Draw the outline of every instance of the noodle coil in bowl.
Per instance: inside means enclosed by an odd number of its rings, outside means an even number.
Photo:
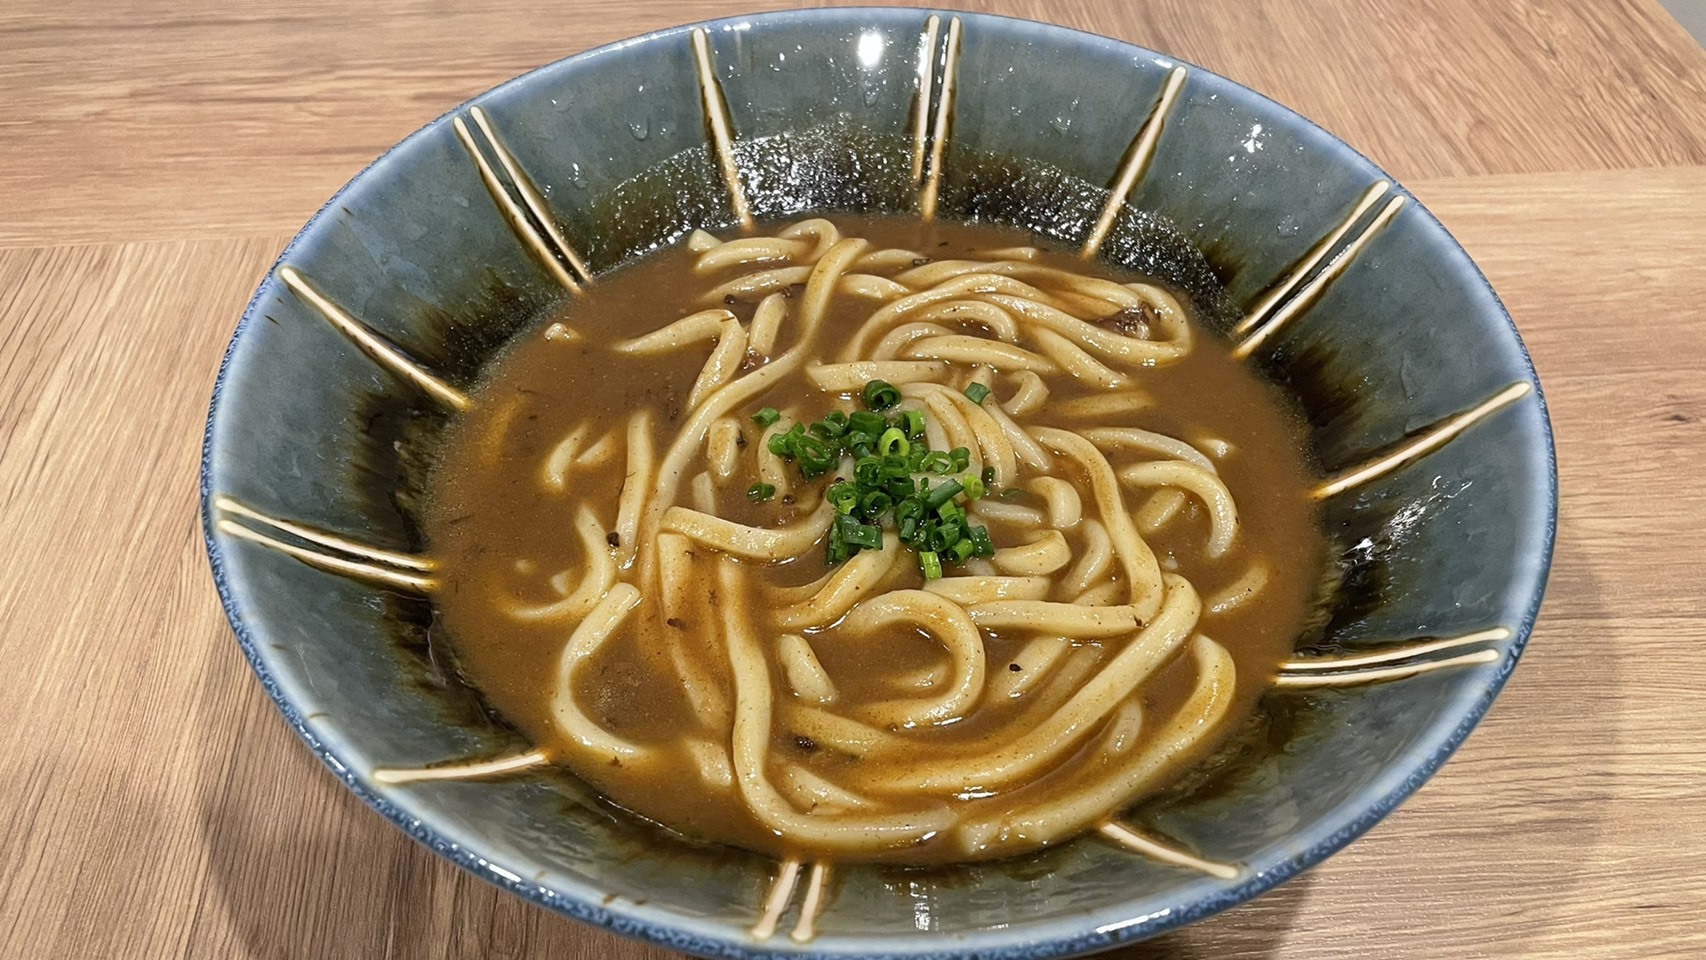
[[[567,915],[703,955],[1064,957],[1153,934],[1249,898],[1331,854],[1413,791],[1469,732],[1515,664],[1545,583],[1555,503],[1549,431],[1533,371],[1503,309],[1454,240],[1371,164],[1294,114],[1209,73],[1115,41],[1024,21],[895,9],[761,15],[669,31],[564,60],[487,93],[413,135],[352,182],[291,244],[245,314],[213,402],[204,462],[204,513],[215,578],[243,648],[290,723],[353,790],[411,834],[482,877]],[[1074,110],[1095,123],[1050,125]]]

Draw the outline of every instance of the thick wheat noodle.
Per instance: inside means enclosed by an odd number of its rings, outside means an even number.
[[[846,816],[829,819],[803,814],[794,809],[767,779],[766,769],[771,737],[774,705],[768,666],[740,603],[721,604],[736,697],[732,759],[738,788],[744,801],[759,821],[792,842],[827,851],[873,851],[916,842],[951,826],[957,817],[946,809],[891,815]],[[740,583],[733,561],[719,563],[719,576],[725,596],[739,596]]]
[[[1073,598],[1071,602],[1076,605],[1083,606],[1108,606],[1116,604],[1121,592],[1120,583],[1110,580],[1103,583],[1092,586]]]
[[[1065,602],[1017,600],[1003,600],[973,604],[967,608],[968,615],[981,629],[998,631],[1019,630],[1043,632],[1062,635],[1076,639],[1098,639],[1123,636],[1142,629],[1146,622],[1131,604],[1087,605]]]
[[[700,254],[694,263],[693,270],[696,274],[707,275],[726,268],[764,262],[799,260],[810,252],[813,245],[807,242],[774,237],[751,237],[726,241]]]
[[[1072,641],[1063,637],[1040,636],[1030,640],[1009,658],[1009,663],[1019,665],[1019,670],[997,668],[990,672],[990,687],[986,697],[996,701],[1023,696],[1065,658],[1073,649]]]
[[[703,513],[712,514],[717,512],[718,506],[716,490],[709,471],[702,471],[693,477],[689,485],[691,508]]]
[[[1209,435],[1197,437],[1195,444],[1213,458],[1219,460],[1227,459],[1235,450],[1235,446],[1222,438]]]
[[[948,396],[951,391],[937,384],[926,384],[918,387],[914,396],[922,395],[926,411],[930,414],[926,422],[939,424],[945,439],[944,445],[936,449],[965,449],[969,456],[967,472],[974,475],[981,474],[983,463],[980,444],[976,435],[960,411]],[[916,385],[907,384],[902,387],[903,396]]]
[[[900,360],[866,360],[829,364],[814,364],[807,367],[807,375],[817,389],[828,392],[857,392],[872,380],[885,380],[897,386],[922,381],[938,380],[948,373],[947,363],[938,361]]]
[[[1107,726],[1102,735],[1105,753],[1110,756],[1117,756],[1128,752],[1138,744],[1143,730],[1143,709],[1140,700],[1133,698],[1124,702],[1109,720]]]
[[[618,538],[616,558],[619,567],[626,569],[634,560],[639,544],[638,532],[647,489],[652,481],[655,459],[650,409],[641,409],[630,417],[626,435],[627,457],[625,476],[618,499],[618,511],[614,531]]]
[[[660,607],[667,629],[664,635],[668,656],[690,707],[707,730],[726,732],[730,721],[730,706],[724,691],[726,685],[711,675],[712,671],[687,646],[690,638],[698,638],[705,633],[698,619],[703,607],[700,581],[694,570],[696,564],[691,542],[679,534],[663,533],[657,537],[658,564],[662,575]]]
[[[886,248],[873,251],[862,256],[852,264],[852,269],[862,272],[878,272],[897,271],[914,266],[917,260],[924,259],[920,252],[896,248]]]
[[[1057,529],[1071,529],[1079,525],[1083,518],[1082,501],[1075,486],[1065,480],[1051,476],[1040,476],[1030,481],[1029,489],[1044,499],[1048,514],[1048,523]]]
[[[1186,491],[1203,503],[1208,508],[1211,524],[1206,553],[1212,558],[1222,557],[1231,546],[1238,531],[1237,511],[1230,492],[1213,471],[1183,460],[1169,460],[1141,463],[1126,467],[1118,475],[1127,484],[1142,487],[1171,487]]]
[[[984,298],[1015,313],[1039,327],[1060,334],[1086,350],[1108,359],[1134,364],[1152,364],[1177,360],[1190,350],[1190,333],[1188,327],[1179,328],[1180,338],[1172,341],[1145,340],[1127,336],[1073,316],[1040,299],[1000,292],[982,294]]]
[[[790,688],[802,699],[822,704],[831,703],[837,699],[836,688],[806,639],[796,634],[783,634],[778,639],[778,659]]]
[[[954,446],[965,446],[976,454],[969,470],[979,474],[984,464],[995,467],[997,482],[1010,482],[1016,475],[1017,464],[1014,447],[999,422],[962,392],[936,384],[909,385],[901,390],[903,396],[924,397],[927,408],[943,420],[951,442],[955,440],[956,422],[963,425],[973,442],[955,442]],[[951,416],[943,406],[953,409]]]
[[[731,300],[746,301],[769,295],[806,282],[814,268],[808,264],[773,268],[744,274],[718,285],[700,297],[700,302],[706,304],[731,302]]]
[[[939,450],[948,450],[953,449],[954,445],[950,443],[947,432],[942,423],[934,417],[925,417],[925,437],[930,449]],[[915,409],[926,412],[928,406],[920,401],[911,399],[900,405],[900,410]]]
[[[1047,576],[954,576],[925,581],[924,589],[962,605],[999,600],[1042,600],[1047,596],[1052,584]]]
[[[982,636],[963,608],[944,597],[922,590],[891,591],[865,600],[850,611],[840,628],[856,635],[883,629],[898,623],[910,624],[934,637],[946,650],[952,665],[951,679],[939,696],[868,705],[856,711],[859,719],[872,723],[906,727],[939,723],[968,714],[975,706],[983,688],[986,667]]]
[[[921,340],[908,344],[901,354],[908,359],[929,359],[964,365],[982,364],[1002,372],[1025,369],[1040,373],[1052,373],[1058,369],[1053,362],[1026,349],[998,341],[965,334],[952,334]]]
[[[1155,491],[1133,514],[1133,519],[1140,532],[1146,535],[1152,535],[1160,531],[1166,524],[1170,523],[1187,504],[1188,499],[1185,493],[1177,489],[1167,488]]]
[[[1112,542],[1103,525],[1095,519],[1085,518],[1080,526],[1083,542],[1074,565],[1061,581],[1063,592],[1067,595],[1075,595],[1084,591],[1095,581],[1106,576],[1110,570],[1114,559]]]
[[[786,433],[796,419],[796,411],[792,407],[783,413],[776,423],[764,429],[758,443],[748,445],[756,459],[756,470],[759,481],[774,487],[774,495],[779,498],[791,494],[793,469],[787,462],[769,453],[768,443],[773,435]]]
[[[682,426],[660,465],[656,482],[641,525],[642,535],[653,537],[664,509],[675,500],[689,457],[700,448],[710,424],[759,394],[800,366],[821,322],[829,294],[842,269],[867,246],[864,240],[837,241],[815,266],[797,315],[800,337],[795,346],[757,370],[728,384],[716,391],[694,410]],[[649,579],[655,572],[642,563],[641,576]]]
[[[684,745],[687,753],[702,779],[711,787],[725,789],[733,788],[734,783],[733,770],[726,749],[720,745],[701,738],[693,738],[685,741]]]
[[[814,246],[807,256],[808,260],[814,264],[824,256],[842,237],[840,230],[831,222],[822,218],[813,218],[788,226],[779,232],[780,237],[787,239],[813,238]]]
[[[778,610],[775,615],[776,623],[784,629],[811,629],[825,627],[837,621],[863,599],[874,594],[888,577],[902,553],[898,536],[889,532],[884,534],[882,548],[878,550],[864,550],[832,571],[823,586],[808,599]]]
[[[1220,614],[1238,607],[1261,592],[1267,585],[1270,575],[1270,571],[1266,563],[1258,560],[1235,581],[1206,600],[1207,613]]]
[[[885,277],[861,273],[851,273],[843,276],[838,283],[837,290],[847,295],[886,302],[911,293],[909,289]]]
[[[1051,574],[1067,566],[1072,560],[1072,552],[1060,530],[1050,529],[1025,544],[997,549],[991,559],[997,569],[1006,574],[1025,576],[1041,576]]]
[[[1015,260],[1028,261],[1037,259],[1041,254],[1040,247],[1025,245],[981,250],[975,252],[982,258],[992,260]]]
[[[1103,322],[1118,316],[1124,308],[1109,303],[1094,295],[1070,290],[1054,290],[1052,294],[1055,306],[1072,316],[1087,318],[1094,322]],[[1147,330],[1134,333],[1128,327],[1128,334],[1142,338],[1147,338]]]
[[[1039,351],[1075,379],[1102,390],[1114,390],[1126,385],[1126,377],[1102,363],[1064,336],[1047,329],[1031,330],[1031,337]]]
[[[612,430],[584,448],[574,459],[574,466],[601,466],[609,462],[620,444],[620,431]]]
[[[856,810],[869,810],[879,806],[875,801],[852,792],[798,764],[782,764],[779,769],[780,784],[794,805],[811,812],[840,813]]]
[[[774,351],[777,337],[782,323],[786,318],[787,312],[786,298],[779,294],[771,294],[759,302],[748,330],[748,348],[760,357],[768,359]]]
[[[1004,840],[1022,840],[1028,845],[1074,834],[1113,814],[1146,788],[1158,783],[1180,759],[1193,753],[1198,746],[1218,730],[1234,698],[1235,669],[1231,656],[1216,643],[1200,635],[1191,643],[1198,679],[1184,706],[1108,772],[1089,784],[1032,807],[1006,812],[991,820],[965,822],[958,831],[964,851],[977,854]],[[1088,770],[1105,770],[1103,765],[1091,765]]]
[[[866,356],[870,339],[919,310],[942,302],[976,296],[986,297],[992,294],[1007,293],[1025,296],[1046,297],[1041,291],[1015,280],[986,273],[979,273],[956,277],[930,289],[898,299],[886,304],[873,313],[848,340],[840,356],[844,361]]]
[[[955,324],[976,323],[997,339],[1011,344],[1019,342],[1020,334],[1017,322],[1012,314],[997,306],[978,300],[966,299],[949,301],[924,308],[916,312],[917,319],[924,321],[938,321]]]
[[[731,316],[719,325],[716,345],[690,390],[687,401],[688,408],[697,407],[710,392],[724,385],[735,376],[746,357],[747,339],[745,328]]]
[[[996,372],[987,366],[973,366],[965,376],[965,383],[959,385],[958,389],[962,392],[973,382],[988,388],[993,392]]]
[[[900,324],[888,332],[871,351],[871,359],[879,361],[895,360],[901,350],[913,341],[923,338],[952,334],[950,329],[934,323],[920,321]]]
[[[721,678],[714,677],[708,668],[686,647],[688,636],[684,631],[672,629],[667,639],[667,651],[676,674],[675,681],[680,685],[689,706],[704,728],[719,733],[726,733],[731,723],[732,711],[725,692],[726,684]]]
[[[1100,393],[1060,401],[1048,407],[1051,413],[1074,418],[1124,417],[1144,411],[1155,404],[1153,398],[1138,390],[1127,389],[1118,392]]]
[[[1029,527],[1040,527],[1045,523],[1046,517],[1042,512],[1032,507],[995,498],[986,497],[972,503],[968,510],[982,519]]]
[[[999,405],[986,400],[980,408],[1000,429],[1013,449],[1014,454],[1019,460],[1035,470],[1045,472],[1054,470],[1053,457],[1021,426]],[[982,368],[986,373],[988,368]]]
[[[1017,386],[1013,394],[1001,404],[1006,413],[1014,417],[1026,416],[1040,410],[1050,397],[1050,390],[1040,376],[1032,371],[1019,371],[1011,376]]]
[[[718,481],[726,483],[738,467],[739,450],[738,439],[741,433],[741,425],[731,418],[724,418],[714,423],[708,432],[706,453],[708,462],[714,476]]]
[[[568,470],[581,451],[581,445],[590,426],[583,423],[570,431],[554,446],[547,456],[542,471],[543,481],[546,487],[552,491],[560,492],[566,489]]]
[[[1142,630],[1046,720],[1026,728],[1017,738],[967,757],[939,758],[935,763],[893,771],[874,771],[875,763],[861,768],[861,780],[868,774],[872,791],[959,791],[974,787],[990,789],[1011,784],[1070,754],[1123,701],[1166,664],[1190,636],[1200,614],[1200,599],[1185,579],[1170,576],[1167,585],[1167,598],[1154,622]]]
[[[1216,473],[1216,468],[1210,459],[1185,441],[1164,434],[1133,427],[1092,427],[1079,432],[1103,451],[1137,450],[1191,463],[1211,473]]]
[[[516,621],[531,622],[550,620],[575,620],[586,616],[607,593],[615,581],[616,564],[607,540],[607,532],[590,506],[583,502],[577,509],[574,525],[582,545],[584,571],[580,582],[573,592],[548,604],[533,606],[524,605],[507,607],[506,613]]]
[[[925,667],[918,668],[888,678],[887,687],[905,691],[934,689],[944,678],[948,667],[944,664],[932,664]]]
[[[616,352],[643,355],[654,355],[670,352],[695,343],[706,341],[717,335],[722,321],[734,319],[734,315],[724,308],[714,308],[693,313],[640,337],[618,342],[612,347]]]
[[[835,515],[834,506],[825,498],[811,514],[788,527],[778,528],[761,528],[733,522],[706,512],[675,506],[666,510],[660,522],[660,529],[683,534],[695,541],[743,559],[778,562],[798,557],[823,537]]]
[[[1064,293],[1089,301],[1084,305],[1100,314],[1147,305],[1152,302],[1135,288],[1113,281],[1090,277],[1030,262],[997,259],[992,261],[974,260],[937,261],[896,275],[896,281],[917,288],[930,287],[960,276],[978,273],[985,273],[1009,277],[1029,283],[1050,282],[1065,289],[1052,292],[1057,298]]]
[[[719,245],[723,242],[714,235],[701,228],[696,228],[689,235],[685,242],[686,249],[696,254],[705,252]]]
[[[1161,587],[1159,566],[1151,549],[1138,533],[1127,510],[1114,472],[1103,455],[1091,443],[1075,433],[1055,428],[1035,428],[1032,433],[1046,446],[1078,462],[1089,479],[1100,516],[1127,581],[1132,605],[1138,610],[1138,617],[1146,622],[1152,618],[1160,602]]]
[[[919,749],[920,742],[850,718],[831,713],[820,708],[801,705],[791,705],[783,710],[784,727],[789,733],[806,737],[815,743],[855,757],[864,757],[879,753],[894,754],[908,754]]]
[[[698,590],[692,570],[695,558],[692,543],[687,537],[677,533],[659,533],[656,542],[656,552],[660,575],[659,606],[666,620],[685,620],[690,605],[689,596]]]
[[[559,657],[554,678],[551,706],[554,725],[562,736],[594,755],[598,763],[637,759],[650,752],[647,748],[607,732],[588,717],[580,708],[574,691],[576,668],[587,661],[622,624],[641,599],[640,591],[628,583],[615,584],[571,634]]]

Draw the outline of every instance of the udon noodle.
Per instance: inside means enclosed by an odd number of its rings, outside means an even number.
[[[1186,304],[1161,284],[1100,277],[1033,248],[966,233],[956,256],[873,241],[818,218],[739,240],[694,233],[668,282],[659,275],[600,307],[600,288],[513,351],[479,394],[491,419],[465,425],[443,468],[428,531],[447,558],[442,609],[470,677],[548,753],[634,812],[687,833],[796,856],[933,861],[1005,857],[1096,828],[1203,757],[1247,711],[1254,693],[1240,673],[1270,671],[1301,614],[1317,542],[1291,428],[1253,378],[1227,387],[1228,363],[1192,391],[1172,388],[1168,368],[1221,364],[1222,348],[1193,327]],[[893,385],[900,399],[887,415],[919,414],[919,445],[964,452],[959,477],[988,481],[984,497],[962,500],[965,522],[988,530],[992,550],[930,571],[887,519],[877,545],[832,565],[824,556],[839,514],[825,489],[856,472],[851,454],[812,480],[772,449],[776,438],[831,411],[853,415],[872,380]],[[1170,402],[1198,439],[1145,416]],[[471,452],[480,432],[506,453],[480,462]],[[1253,523],[1240,498],[1251,490],[1268,518]],[[1281,464],[1243,467],[1253,448]]]

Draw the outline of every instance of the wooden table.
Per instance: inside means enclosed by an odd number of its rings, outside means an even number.
[[[666,955],[547,914],[449,867],[362,807],[297,743],[243,663],[212,590],[195,511],[202,420],[220,355],[249,294],[293,230],[370,157],[455,103],[521,71],[592,45],[673,23],[781,3],[655,0],[275,2],[6,0],[0,9],[0,531],[8,567],[0,593],[0,948],[4,957],[653,958]],[[1486,270],[1529,342],[1549,396],[1558,437],[1563,503],[1550,596],[1523,665],[1478,734],[1417,797],[1348,851],[1254,903],[1118,955],[1129,958],[1706,957],[1706,576],[1706,488],[1699,451],[1706,428],[1706,92],[1706,54],[1652,2],[1274,1],[987,0],[969,7],[1062,22],[1170,51],[1279,98],[1348,140],[1402,179],[1438,214]]]

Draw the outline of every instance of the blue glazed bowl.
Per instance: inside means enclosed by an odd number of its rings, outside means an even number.
[[[235,334],[211,404],[202,475],[204,526],[214,579],[243,651],[282,712],[310,747],[363,801],[451,861],[542,906],[632,936],[710,956],[1046,958],[1088,952],[1161,932],[1257,896],[1365,832],[1428,778],[1464,740],[1514,668],[1541,601],[1557,505],[1552,440],[1534,371],[1507,314],[1465,252],[1380,169],[1298,115],[1208,72],[1099,36],[1024,21],[882,8],[763,14],[669,30],[576,55],[496,88],[414,133],[353,180],[305,226],[256,293]],[[1036,858],[933,871],[848,869],[807,945],[747,934],[775,865],[756,856],[679,842],[606,810],[575,779],[553,770],[484,782],[382,783],[374,769],[495,755],[526,747],[442,668],[430,607],[402,574],[385,587],[325,561],[350,552],[314,531],[406,552],[422,549],[416,518],[423,478],[448,415],[441,400],[468,383],[502,342],[563,296],[562,261],[533,243],[566,244],[596,273],[701,227],[726,228],[737,216],[737,195],[763,220],[827,210],[917,210],[926,188],[938,195],[939,217],[1001,220],[1074,245],[1097,235],[1102,256],[1174,281],[1204,302],[1210,319],[1300,399],[1312,423],[1313,455],[1328,476],[1352,476],[1325,501],[1341,584],[1300,654],[1377,654],[1388,681],[1312,686],[1310,674],[1264,698],[1258,722],[1266,731],[1195,787],[1140,806],[1129,822],[1237,869],[1225,880],[1136,856],[1094,836]],[[1480,641],[1452,651],[1417,653],[1416,640],[1478,634]],[[730,138],[714,138],[708,115],[726,118]]]

